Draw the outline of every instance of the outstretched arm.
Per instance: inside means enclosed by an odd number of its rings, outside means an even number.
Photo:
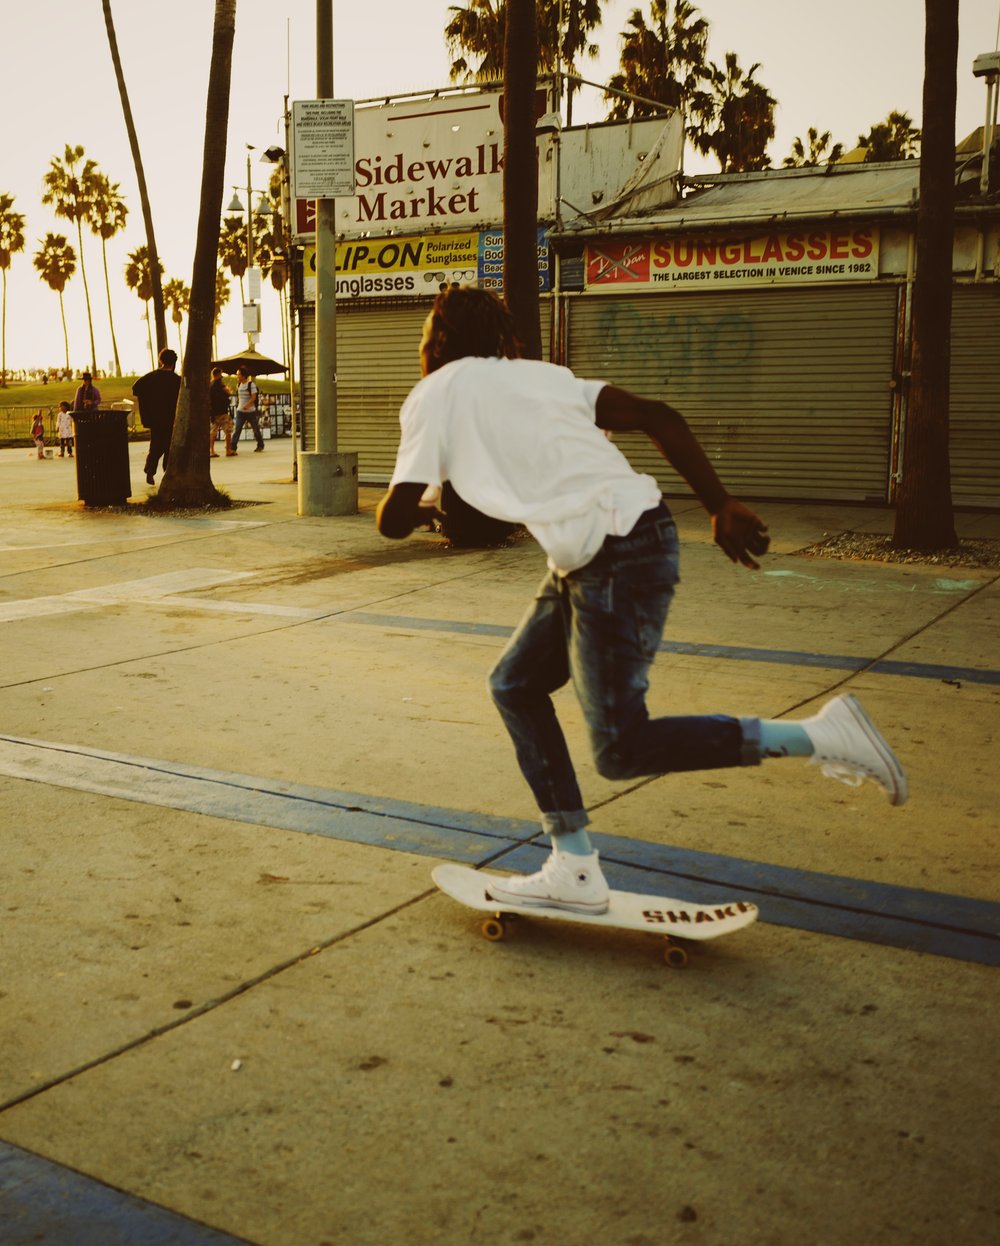
[[[714,540],[731,560],[753,569],[760,569],[753,555],[766,553],[769,542],[766,526],[760,518],[726,491],[712,465],[682,415],[665,403],[644,398],[614,386],[605,386],[599,393],[596,406],[597,427],[611,431],[642,431],[655,443],[665,458],[685,480],[711,515]]]

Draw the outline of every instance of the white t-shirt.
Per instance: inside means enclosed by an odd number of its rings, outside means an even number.
[[[257,411],[258,407],[257,397],[258,395],[258,388],[251,377],[245,383],[241,382],[238,386],[238,410],[243,410],[245,415]],[[252,399],[252,405],[245,411],[246,404],[251,402]]]
[[[422,379],[409,394],[400,412],[402,435],[391,485],[407,482],[438,486],[449,480],[464,500],[491,517],[526,526],[546,552],[550,568],[564,575],[592,560],[607,535],[626,535],[643,512],[657,505],[661,493],[653,477],[636,473],[622,454],[596,425],[596,399],[605,382],[578,379],[568,368],[532,360],[467,357],[451,362]]]

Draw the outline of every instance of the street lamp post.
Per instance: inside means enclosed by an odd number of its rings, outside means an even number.
[[[252,144],[246,144],[247,152],[246,209],[246,271],[249,302],[243,305],[243,316],[244,330],[247,334],[249,347],[252,351],[261,332],[260,307],[256,300],[260,298],[260,272],[254,265],[253,217],[270,215],[270,211],[266,194],[262,193],[255,210],[252,205],[253,192],[250,153],[256,149]],[[244,208],[239,199],[239,187],[233,186],[234,196],[226,212],[243,214]]]

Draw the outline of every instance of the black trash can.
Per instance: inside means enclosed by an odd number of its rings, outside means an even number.
[[[128,433],[128,412],[112,410],[73,411],[75,430],[75,450],[78,497],[88,506],[124,506],[131,494]]]

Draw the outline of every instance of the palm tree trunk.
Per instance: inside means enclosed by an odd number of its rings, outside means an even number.
[[[957,544],[950,484],[949,436],[950,350],[954,200],[956,71],[958,44],[958,0],[926,0],[925,63],[917,236],[917,261],[913,304],[911,381],[893,539],[893,546],[925,550],[947,548]]]
[[[541,342],[538,295],[537,241],[537,165],[535,131],[535,95],[538,51],[537,18],[534,0],[508,0],[504,53],[504,138],[503,205],[505,242],[503,272],[504,294],[526,357],[541,359]]]
[[[91,303],[89,295],[89,285],[86,277],[83,250],[82,221],[79,216],[76,221],[78,232],[78,239],[80,254],[80,271],[83,282],[88,323],[91,353],[91,369],[96,378],[97,370],[95,344]]]
[[[140,151],[121,63],[111,9],[110,0],[103,0],[103,7],[110,49],[114,67],[137,180],[148,249],[156,330],[157,348],[161,349],[167,345],[166,319],[158,257],[155,241],[151,211]]]
[[[7,384],[6,373],[6,309],[7,287],[7,271],[4,267],[0,272],[2,272],[2,319],[0,319],[0,387],[5,388]]]
[[[212,337],[215,314],[216,270],[223,196],[233,46],[237,0],[216,0],[211,61],[208,91],[199,214],[189,308],[188,332],[182,382],[167,469],[156,498],[164,506],[224,504],[224,496],[215,489],[211,480],[209,453],[209,392]]]
[[[116,377],[121,377],[121,368],[114,327],[107,261],[106,241],[102,236],[102,257],[106,288],[107,302],[115,372]]]
[[[150,365],[152,369],[156,367],[153,348],[152,333],[152,325],[150,317],[149,300],[145,300],[145,305],[146,313],[145,317],[147,325],[147,335],[150,358]]]
[[[58,292],[62,325],[64,334],[65,359],[66,373],[70,373],[70,365],[68,341],[68,334],[65,314],[63,293],[60,289]]]

